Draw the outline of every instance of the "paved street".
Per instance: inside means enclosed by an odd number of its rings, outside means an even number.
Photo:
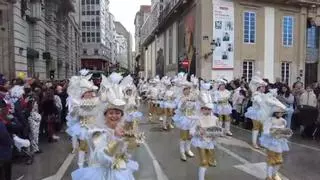
[[[134,155],[134,159],[140,163],[140,170],[136,175],[136,180],[193,180],[197,179],[198,158],[188,159],[188,162],[182,162],[179,158],[178,141],[179,135],[179,131],[175,129],[169,132],[163,132],[158,123],[151,123],[144,122],[140,126],[146,134],[147,138],[146,144],[137,149]],[[234,135],[232,138],[228,137],[219,139],[218,147],[216,151],[217,154],[218,166],[214,168],[209,168],[207,172],[207,179],[236,179],[240,180],[257,179],[265,179],[265,170],[265,153],[251,148],[249,144],[251,135],[249,131],[241,129],[237,127],[232,128]],[[42,148],[44,153],[36,156],[34,164],[30,166],[22,164],[15,164],[13,169],[14,175],[14,179],[33,180],[43,179],[50,180],[71,180],[70,173],[77,168],[76,155],[70,154],[71,148],[70,141],[66,135],[61,134],[62,139],[59,143],[53,144],[42,143]],[[290,144],[291,151],[285,155],[285,165],[280,171],[283,179],[298,180],[316,180],[320,176],[320,172],[317,165],[320,165],[320,142],[308,140],[303,140],[296,136]],[[192,149],[196,155],[196,149]]]

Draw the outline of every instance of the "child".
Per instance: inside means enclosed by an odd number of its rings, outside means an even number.
[[[260,139],[260,141],[261,145],[267,149],[267,180],[277,180],[281,179],[277,174],[279,170],[281,165],[283,164],[283,160],[282,153],[288,151],[289,151],[288,143],[287,142],[287,138],[291,137],[292,133],[291,129],[286,128],[286,121],[283,117],[285,110],[285,108],[277,107],[274,111],[274,115],[269,120],[265,121],[264,125],[263,134]]]
[[[210,94],[205,92],[201,92],[199,98],[200,110],[200,114],[196,117],[197,121],[194,127],[190,129],[190,134],[193,136],[191,141],[193,146],[197,148],[199,152],[200,160],[200,164],[198,178],[200,180],[205,180],[205,173],[208,166],[216,166],[215,153],[214,148],[216,143],[214,137],[222,135],[223,131],[221,127],[218,127],[218,118],[212,114],[212,110],[213,106]]]

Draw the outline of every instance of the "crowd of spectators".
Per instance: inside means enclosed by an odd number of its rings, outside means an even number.
[[[63,131],[66,120],[65,119],[67,113],[66,102],[67,97],[66,88],[69,82],[65,81],[41,81],[37,79],[15,79],[8,81],[4,76],[0,74],[0,179],[8,180],[11,179],[11,167],[13,161],[24,161],[28,165],[33,164],[33,159],[36,154],[43,153],[39,145],[39,138],[41,143],[44,143],[44,140],[51,144],[59,140],[58,132]]]

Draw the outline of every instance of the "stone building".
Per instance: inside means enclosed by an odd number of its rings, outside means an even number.
[[[112,54],[114,37],[113,32],[114,28],[113,17],[109,10],[109,0],[82,0],[82,17],[81,21],[82,27],[82,45],[83,43],[81,59],[82,67],[93,70],[104,71],[109,71],[109,68],[112,64]]]
[[[0,0],[0,6],[1,46],[0,71],[10,78],[14,78],[19,74],[23,74],[28,77],[38,77],[41,79],[47,79],[51,78],[60,79],[65,79],[76,73],[80,68],[80,25],[80,16],[79,12],[81,5],[78,1],[66,0],[59,0],[55,1],[45,0]]]
[[[132,38],[131,34],[120,22],[116,21],[114,22],[117,35],[117,42],[120,43],[116,46],[125,48],[125,50],[126,55],[121,55],[122,58],[121,59],[120,66],[122,63],[122,68],[124,68],[130,71],[131,71],[132,53]],[[123,38],[124,38],[126,42],[123,42]],[[121,51],[122,54],[124,51]],[[123,58],[124,56],[125,58],[125,59]],[[124,62],[125,61],[127,62]]]
[[[237,77],[245,77],[249,82],[254,72],[259,71],[272,82],[278,77],[289,84],[293,83],[298,76],[304,78],[307,84],[316,81],[320,78],[318,59],[319,59],[319,28],[320,2],[309,0],[293,0],[289,1],[279,0],[182,0],[163,1],[157,1],[152,6],[164,6],[160,13],[156,12],[162,8],[155,8],[151,10],[151,14],[142,27],[145,58],[145,68],[149,71],[145,75],[155,75],[156,67],[157,52],[162,48],[165,58],[164,67],[166,74],[173,74],[183,70],[207,79],[213,79],[224,77],[230,80]],[[183,63],[187,63],[190,67],[184,68]]]
[[[139,7],[141,8],[140,9],[136,14],[134,22],[135,26],[135,56],[133,57],[135,62],[134,61],[135,67],[135,73],[140,75],[145,74],[144,71],[144,55],[140,53],[144,52],[143,49],[141,38],[142,36],[142,31],[141,29],[143,25],[146,21],[150,14],[151,8],[151,6],[147,5],[143,5]]]

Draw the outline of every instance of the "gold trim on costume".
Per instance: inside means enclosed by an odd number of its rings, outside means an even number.
[[[79,143],[79,150],[81,151],[88,152],[89,148],[88,143],[86,141],[82,140],[80,140]]]
[[[212,166],[216,163],[214,163],[215,159],[215,153],[214,149],[207,149],[197,148],[199,153],[200,159],[199,157],[200,161],[200,166],[205,167]]]
[[[191,139],[190,135],[189,130],[180,130],[180,139],[184,141],[191,140]]]
[[[267,150],[267,164],[272,166],[279,165],[283,164],[283,160],[282,153],[272,152],[274,151]]]
[[[219,121],[222,121],[227,122],[231,121],[231,117],[228,115],[219,115]]]
[[[263,130],[263,125],[260,121],[256,120],[252,120],[253,126],[252,130],[258,131],[262,132]]]

